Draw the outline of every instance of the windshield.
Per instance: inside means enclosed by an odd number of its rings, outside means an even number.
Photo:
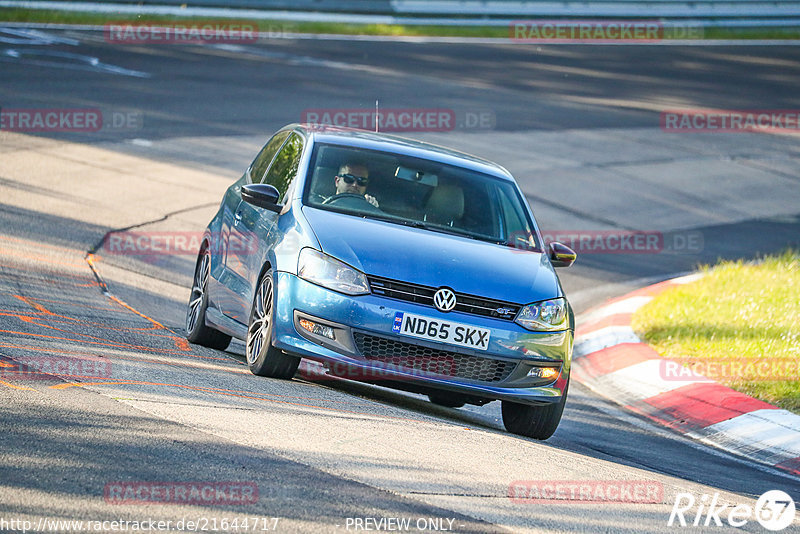
[[[459,167],[412,157],[369,150],[318,143],[313,152],[303,200],[304,204],[317,208],[422,228],[435,232],[448,233],[526,250],[540,251],[533,226],[514,183]]]

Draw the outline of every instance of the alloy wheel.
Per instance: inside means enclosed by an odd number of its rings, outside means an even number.
[[[206,251],[202,256],[201,264],[195,272],[187,316],[187,332],[192,332],[196,327],[202,311],[202,303],[206,292],[210,270],[210,259],[209,255]]]
[[[258,358],[265,344],[270,342],[267,338],[270,332],[272,309],[273,293],[272,280],[270,276],[265,276],[260,285],[255,300],[252,320],[248,330],[247,345],[247,357],[248,363],[253,364]]]

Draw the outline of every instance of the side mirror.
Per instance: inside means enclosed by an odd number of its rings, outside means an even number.
[[[252,205],[272,211],[277,213],[281,211],[283,207],[278,201],[280,194],[278,190],[273,186],[268,184],[248,184],[241,187],[241,196],[244,201]]]
[[[549,244],[549,256],[553,267],[569,267],[575,262],[577,255],[575,251],[560,242],[553,242]]]

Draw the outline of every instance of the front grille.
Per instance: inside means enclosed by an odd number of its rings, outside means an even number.
[[[517,365],[512,362],[479,357],[402,342],[387,338],[356,332],[354,338],[358,350],[364,358],[372,362],[379,362],[390,368],[401,368],[398,370],[410,370],[432,375],[440,375],[482,382],[499,382],[506,379]]]
[[[373,294],[434,307],[433,296],[438,289],[426,286],[407,283],[380,277],[368,276],[368,280]],[[460,293],[455,293],[457,302],[454,310],[466,313],[506,320],[513,320],[521,306],[517,304]]]

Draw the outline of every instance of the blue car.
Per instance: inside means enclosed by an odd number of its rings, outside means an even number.
[[[223,350],[235,336],[245,342],[248,367],[256,375],[286,379],[294,377],[302,358],[321,363],[329,374],[425,394],[436,404],[452,407],[501,400],[504,425],[510,432],[542,440],[551,436],[559,424],[567,396],[575,319],[553,267],[571,266],[577,255],[559,242],[544,246],[532,213],[512,176],[503,167],[473,156],[405,138],[363,131],[291,124],[270,138],[241,178],[230,187],[206,230],[197,261],[186,323],[188,341]]]

